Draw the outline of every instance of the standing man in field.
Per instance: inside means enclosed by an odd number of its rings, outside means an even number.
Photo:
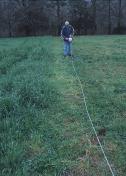
[[[68,56],[72,56],[72,50],[71,52],[72,42],[72,38],[74,34],[74,28],[70,25],[68,21],[66,21],[64,26],[63,27],[61,31],[61,37],[63,38],[64,42],[64,57]]]

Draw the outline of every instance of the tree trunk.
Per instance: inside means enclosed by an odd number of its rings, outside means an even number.
[[[111,34],[111,0],[109,0],[108,4],[109,2],[109,10],[108,23],[108,34]]]
[[[9,37],[12,37],[12,33],[11,24],[10,20],[8,19],[9,20],[8,23],[8,29]]]
[[[119,7],[118,20],[118,31],[120,34],[121,21],[122,14],[121,13],[122,0],[118,0],[119,2]]]
[[[60,0],[57,0],[56,4],[57,6],[57,35],[59,35],[60,25]]]
[[[8,5],[7,13],[8,19],[7,18],[8,22],[8,33],[9,37],[12,37],[12,28],[11,19],[11,15],[10,10]]]
[[[92,4],[93,2],[93,34],[97,33],[96,32],[96,1],[98,0],[93,0]]]

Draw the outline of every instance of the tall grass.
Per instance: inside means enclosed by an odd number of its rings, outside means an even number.
[[[62,58],[62,45],[59,39],[52,37],[32,37],[30,38],[6,39],[0,39],[0,114],[1,119],[0,128],[1,133],[0,138],[0,160],[1,176],[79,176],[83,175],[92,176],[98,175],[107,176],[111,175],[104,160],[92,130],[85,111],[79,86],[73,71],[70,58]],[[74,50],[75,55],[77,54],[80,59],[74,61],[76,67],[84,88],[90,113],[97,131],[105,127],[107,135],[99,137],[105,149],[106,153],[112,164],[112,167],[117,174],[121,176],[125,176],[125,155],[126,151],[125,146],[125,132],[126,128],[125,119],[125,106],[126,108],[125,97],[126,93],[125,86],[125,77],[126,73],[125,64],[126,49],[124,45],[126,38],[121,36],[105,37],[79,37],[75,39]]]

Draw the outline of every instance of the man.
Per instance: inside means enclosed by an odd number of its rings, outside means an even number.
[[[68,21],[66,21],[64,26],[63,27],[61,31],[61,37],[63,38],[64,42],[64,56],[66,57],[67,56],[71,56],[72,55],[71,48],[72,42],[72,38],[74,34],[74,28],[70,25]]]

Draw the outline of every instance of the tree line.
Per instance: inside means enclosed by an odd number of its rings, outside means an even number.
[[[33,36],[44,35],[58,35],[65,20],[69,20],[74,27],[77,35],[84,35],[93,34],[91,35],[100,34],[126,34],[126,0],[0,0],[0,37],[26,36],[30,36],[35,35]]]

